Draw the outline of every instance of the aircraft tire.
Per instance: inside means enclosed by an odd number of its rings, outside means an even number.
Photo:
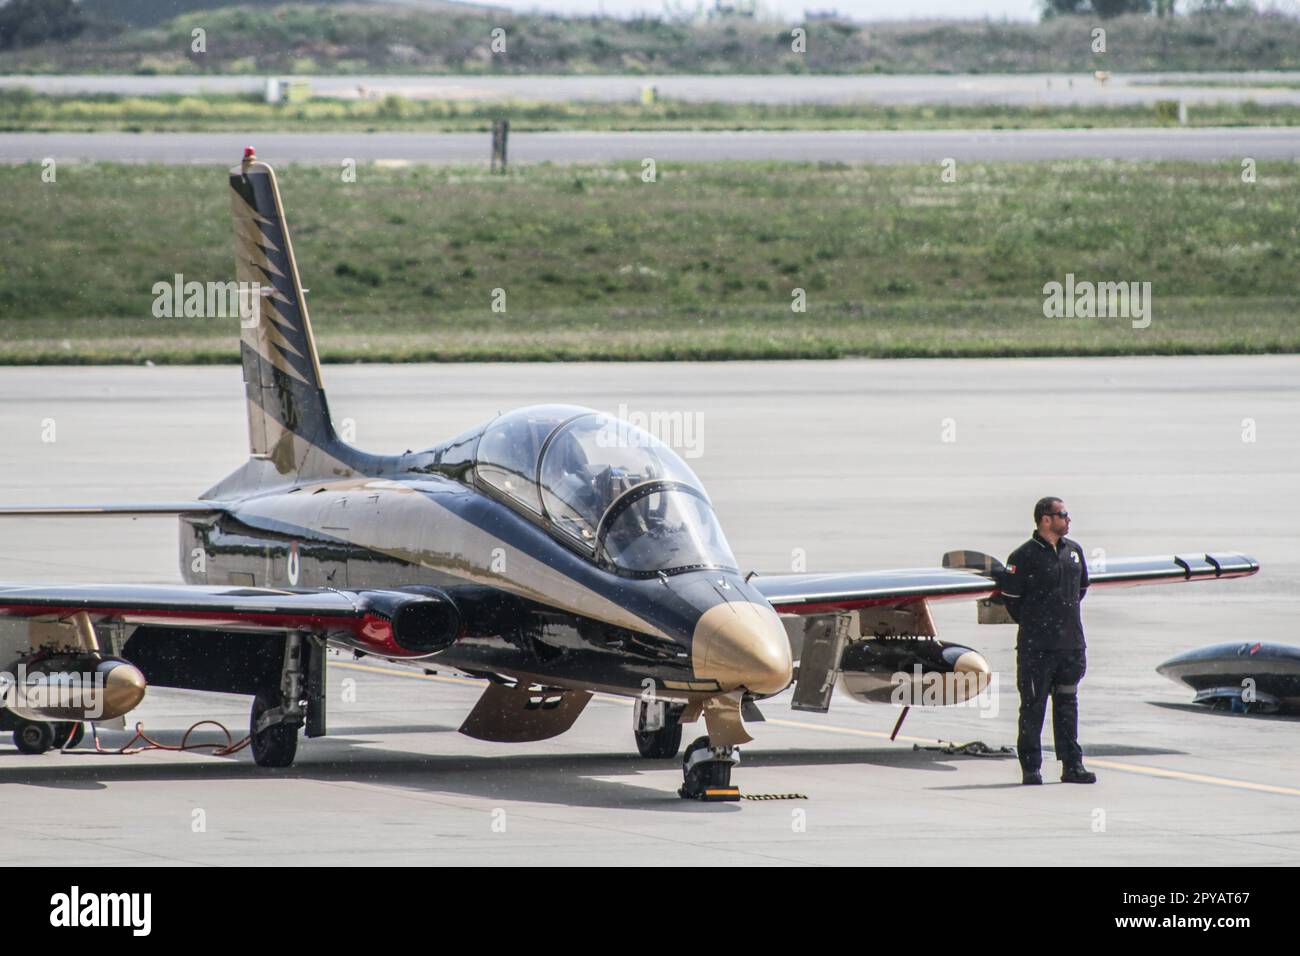
[[[701,799],[710,789],[722,789],[730,787],[732,762],[727,760],[709,759],[691,766],[691,758],[697,751],[711,749],[710,737],[704,736],[697,739],[690,744],[683,755],[684,784],[678,792],[684,798]]]
[[[55,743],[54,729],[50,723],[31,721],[24,721],[13,733],[14,742],[19,751],[25,754],[34,755],[44,753],[50,749]]]
[[[680,748],[682,738],[683,726],[679,723],[674,723],[670,726],[664,727],[657,731],[643,732],[634,731],[638,750],[642,757],[653,759],[667,759],[675,757]]]
[[[278,705],[278,698],[274,695],[263,692],[255,696],[251,711],[250,724],[251,750],[257,766],[280,768],[291,766],[295,759],[298,742],[298,728],[291,725],[281,724],[270,727],[259,733],[255,729],[262,714]]]

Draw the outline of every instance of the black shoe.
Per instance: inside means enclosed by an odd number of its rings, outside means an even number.
[[[1022,785],[1043,785],[1043,780],[1040,771],[1036,770],[1032,771],[1026,770],[1022,772]]]
[[[1092,784],[1097,781],[1097,777],[1095,773],[1088,771],[1081,764],[1073,767],[1068,767],[1063,770],[1061,778],[1061,783]]]

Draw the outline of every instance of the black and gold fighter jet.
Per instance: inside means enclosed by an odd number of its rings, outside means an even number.
[[[300,739],[326,733],[324,678],[328,646],[465,673],[488,681],[461,732],[488,741],[534,741],[561,734],[571,726],[595,691],[635,698],[634,731],[640,753],[653,759],[677,756],[684,724],[703,719],[708,731],[685,752],[683,797],[736,799],[729,777],[748,721],[762,720],[755,702],[794,687],[794,707],[824,712],[836,684],[859,700],[951,705],[985,691],[990,667],[976,650],[936,641],[929,602],[959,598],[978,602],[982,622],[1009,621],[998,601],[998,562],[977,552],[950,551],[942,567],[839,574],[742,576],[701,482],[678,456],[658,439],[614,417],[564,404],[515,410],[428,450],[387,457],[365,453],[340,440],[332,426],[304,296],[273,170],[250,152],[229,174],[239,281],[262,292],[241,314],[241,348],[250,439],[250,459],[194,501],[133,505],[5,507],[0,515],[173,514],[180,519],[182,585],[0,585],[0,614],[27,620],[29,645],[10,666],[3,712],[21,749],[36,753],[78,733],[82,720],[123,715],[141,701],[148,684],[250,695],[253,757],[260,766],[288,766]],[[1092,587],[1203,580],[1252,575],[1259,565],[1240,553],[1111,560],[1091,574]],[[59,689],[79,675],[94,692],[80,702],[24,692]]]

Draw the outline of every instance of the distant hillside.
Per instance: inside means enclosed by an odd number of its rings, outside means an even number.
[[[81,7],[90,15],[102,20],[111,20],[135,26],[154,26],[178,16],[194,12],[234,6],[231,0],[80,0]],[[283,0],[244,0],[241,5],[251,7],[272,7],[283,4]]]
[[[116,21],[135,26],[155,26],[180,15],[237,6],[270,8],[284,5],[284,0],[80,0],[81,6],[90,14],[100,19]],[[454,0],[388,0],[392,5],[414,7],[429,11],[480,11],[484,12],[506,9],[489,4],[459,3]],[[320,4],[347,2],[345,0],[318,0]],[[352,0],[352,2],[368,2],[368,0]]]
[[[571,18],[476,11],[473,7],[449,4],[437,11],[395,5],[336,3],[271,6],[264,4],[189,12],[154,26],[117,31],[88,30],[75,40],[0,54],[0,72],[230,72],[649,73],[728,73],[997,72],[1300,69],[1300,19],[1281,15],[1200,15],[1161,19],[1133,16],[1106,20],[1107,53],[1091,53],[1092,17],[1059,17],[1043,23],[911,22],[866,25],[818,18],[806,23],[806,53],[793,52],[790,26],[737,18],[681,23],[653,19]],[[94,0],[104,14],[142,9],[148,0]],[[206,53],[191,53],[191,30],[206,30]],[[490,49],[493,28],[506,29],[506,52]],[[205,0],[168,0],[174,5],[197,5]],[[424,7],[440,0],[410,0]]]

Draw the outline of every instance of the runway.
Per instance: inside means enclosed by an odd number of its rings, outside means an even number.
[[[330,665],[330,737],[304,742],[292,770],[260,771],[246,752],[229,758],[158,752],[119,757],[83,752],[24,757],[0,741],[0,782],[8,784],[0,848],[8,863],[222,864],[605,863],[656,865],[1212,864],[1228,859],[1254,866],[1293,864],[1300,855],[1300,764],[1294,719],[1205,713],[1153,668],[1178,650],[1233,638],[1295,643],[1295,595],[1299,592],[1300,356],[952,361],[406,366],[325,366],[334,419],[353,421],[357,445],[380,452],[425,447],[510,407],[547,400],[572,401],[618,413],[693,416],[688,460],[704,481],[743,569],[778,572],[803,559],[808,571],[933,566],[947,549],[967,547],[1005,556],[1028,535],[1033,500],[1060,494],[1074,517],[1073,535],[1091,557],[1240,549],[1260,559],[1263,570],[1250,580],[1093,593],[1085,604],[1090,670],[1081,687],[1081,737],[1097,786],[1059,786],[1049,752],[1043,788],[1020,788],[1014,758],[958,756],[921,748],[941,741],[1015,743],[1014,631],[976,624],[972,605],[936,606],[940,637],[981,649],[999,678],[987,707],[913,710],[895,743],[887,739],[897,711],[836,698],[828,715],[791,712],[788,693],[768,702],[733,779],[747,792],[805,798],[702,806],[677,799],[678,766],[636,757],[627,702],[597,697],[567,735],[533,745],[484,744],[455,733],[482,685],[454,674],[424,675],[372,659]],[[240,370],[235,367],[0,368],[0,497],[5,502],[182,499],[201,491],[242,462],[247,450]],[[12,519],[1,522],[0,581],[178,581],[175,525],[170,519]],[[198,719],[217,718],[243,736],[247,699],[153,688],[133,718],[167,742]],[[103,741],[120,747],[130,736],[109,731]]]
[[[816,162],[907,163],[959,161],[1138,160],[1292,160],[1300,158],[1300,127],[1234,127],[1046,130],[917,131],[571,132],[515,132],[508,138],[511,163],[639,161],[649,157],[659,161],[771,160]],[[85,161],[231,164],[248,144],[256,145],[259,155],[276,161],[338,164],[344,160],[435,163],[485,163],[491,155],[490,133],[304,133],[238,132],[224,133],[0,133],[0,162]]]
[[[1191,104],[1253,100],[1262,104],[1300,103],[1299,71],[1110,74],[1104,82],[1087,73],[947,75],[603,75],[581,76],[535,75],[501,76],[441,75],[305,75],[315,96],[338,98],[377,97],[392,93],[409,97],[475,101],[636,102],[645,86],[653,86],[663,99],[703,102],[798,104],[876,103],[883,105],[975,105],[979,104],[1064,106],[1149,105],[1160,99],[1181,99]],[[60,95],[85,94],[156,95],[261,94],[265,87],[265,75],[0,75],[0,88],[29,88],[36,92]]]

